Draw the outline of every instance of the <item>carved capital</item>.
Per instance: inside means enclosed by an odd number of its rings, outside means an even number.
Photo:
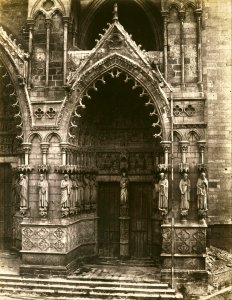
[[[23,143],[22,144],[22,145],[24,153],[29,153],[29,152],[31,149],[32,144],[30,143],[25,142]]]
[[[179,163],[179,171],[181,174],[185,173],[189,173],[189,164],[187,163]]]
[[[63,19],[63,24],[64,26],[68,26],[69,25],[69,21],[70,21],[69,17],[64,16],[62,19]]]
[[[197,8],[195,11],[195,14],[197,18],[201,18],[202,16],[202,9],[201,8]]]
[[[168,11],[161,11],[161,14],[165,23],[166,22],[168,21],[169,13]]]
[[[33,19],[29,19],[28,18],[27,23],[29,30],[33,30],[34,29],[34,25],[35,23]]]
[[[43,165],[38,165],[37,168],[39,173],[44,174],[42,173],[47,173],[49,169],[49,165],[45,164],[41,164]]]
[[[181,22],[183,22],[185,18],[185,11],[181,11],[183,10],[179,11],[179,18]]]
[[[160,143],[165,152],[169,152],[171,147],[171,141],[161,141]]]
[[[47,142],[43,142],[39,145],[41,146],[42,153],[47,153],[48,149],[49,149],[49,145],[51,145]]]
[[[168,171],[168,164],[158,164],[156,169],[157,173],[167,173]]]
[[[51,19],[47,19],[46,17],[45,22],[46,28],[49,29],[51,28],[52,20]]]
[[[184,151],[185,153],[188,152],[189,141],[181,141],[179,142],[180,150],[183,154]]]
[[[205,152],[206,141],[205,140],[201,140],[197,142],[199,149],[200,152]]]
[[[69,143],[65,142],[64,142],[60,142],[61,151],[62,153],[66,153],[67,149],[68,151]]]

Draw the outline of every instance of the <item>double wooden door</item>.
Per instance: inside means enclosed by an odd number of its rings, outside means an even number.
[[[0,250],[3,250],[9,248],[12,236],[12,208],[11,199],[12,177],[12,172],[10,164],[8,164],[2,163],[4,164],[0,164]]]
[[[129,216],[130,220],[129,231],[129,248],[130,256],[136,258],[145,258],[151,256],[152,242],[152,225],[151,221],[152,203],[152,188],[151,183],[145,182],[133,182],[129,184]],[[120,249],[120,223],[119,219],[120,215],[120,187],[118,182],[104,182],[99,183],[98,202],[98,215],[99,219],[98,232],[98,242],[99,256],[106,257],[118,257]]]

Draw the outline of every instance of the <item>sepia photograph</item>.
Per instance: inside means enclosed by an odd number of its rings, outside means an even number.
[[[162,300],[232,300],[232,71],[232,0],[0,0],[0,300]]]

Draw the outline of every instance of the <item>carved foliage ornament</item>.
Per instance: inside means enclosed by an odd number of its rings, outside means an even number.
[[[27,61],[29,55],[21,49],[21,45],[19,43],[17,46],[15,38],[13,41],[12,36],[13,35],[8,35],[5,30],[1,27],[0,28],[0,45],[2,45],[4,49],[8,54],[11,58],[15,65],[19,74],[25,78],[27,77],[26,71]]]
[[[23,139],[23,123],[22,114],[21,114],[19,101],[17,96],[16,91],[13,84],[11,79],[5,67],[1,65],[0,66],[0,70],[1,82],[9,97],[9,100],[10,104],[14,110],[14,117],[13,115],[15,122],[17,130],[18,128],[17,136],[16,138],[22,141]]]

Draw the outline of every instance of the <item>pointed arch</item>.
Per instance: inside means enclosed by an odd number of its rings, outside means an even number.
[[[150,37],[154,43],[154,48],[148,50],[162,50],[163,45],[162,26],[162,19],[159,7],[156,3],[140,0],[134,0],[129,3],[138,8],[141,13],[140,17],[144,17],[142,24],[147,21],[147,31],[149,30],[151,34]],[[90,29],[93,24],[94,27],[94,22],[97,15],[101,10],[107,8],[105,7],[112,4],[112,9],[108,7],[110,11],[106,14],[109,15],[109,22],[111,19],[111,10],[113,10],[113,4],[104,0],[95,0],[90,2],[85,11],[82,17],[81,28],[82,35],[80,37],[80,47],[84,47],[84,41],[88,35],[91,31]],[[117,1],[119,8],[119,20],[122,21],[120,17],[120,12],[123,13],[120,7],[123,5],[128,4],[128,1],[122,1]],[[122,24],[126,27],[123,21]],[[127,12],[128,8],[124,10]],[[102,14],[105,16],[106,13]]]
[[[49,142],[52,137],[55,136],[59,141],[60,143],[62,141],[61,136],[56,132],[49,132],[45,137],[43,140],[45,142]]]
[[[193,129],[189,131],[186,133],[186,136],[187,140],[191,141],[192,140],[197,141],[201,140],[201,136],[199,132],[197,130]]]
[[[155,74],[151,70],[149,71],[129,58],[116,53],[113,53],[95,63],[91,66],[83,70],[73,82],[71,95],[66,97],[58,117],[58,125],[62,128],[69,128],[73,126],[72,121],[72,116],[75,115],[76,108],[84,108],[83,100],[91,98],[88,91],[92,89],[97,90],[96,85],[97,81],[104,81],[104,76],[109,73],[112,77],[116,77],[123,73],[125,74],[125,81],[132,80],[134,84],[131,89],[135,89],[139,88],[141,92],[140,97],[146,98],[145,106],[151,105],[154,109],[150,116],[154,115],[157,117],[157,121],[153,123],[153,127],[160,128],[160,134],[156,134],[164,139],[165,139],[170,130],[170,124],[167,115],[169,112],[169,105],[166,97],[160,86]],[[68,139],[68,131],[66,134],[66,139]]]
[[[30,134],[27,139],[27,142],[31,143],[34,138],[37,137],[38,137],[41,143],[43,139],[41,134],[38,132],[34,132]]]
[[[15,60],[8,52],[13,51],[17,52],[12,48],[10,42],[3,45],[0,41],[0,67],[3,68],[5,75],[5,79],[7,79],[6,86],[10,104],[15,110],[15,114],[14,117],[16,121],[16,127],[18,131],[17,139],[21,141],[21,142],[26,140],[26,133],[30,128],[32,124],[31,113],[32,110],[27,91],[25,83],[25,79],[23,71],[19,68],[17,63],[21,58],[21,62],[24,62],[23,57],[23,51],[20,52],[17,58],[17,53]],[[22,55],[22,57],[19,56]]]

